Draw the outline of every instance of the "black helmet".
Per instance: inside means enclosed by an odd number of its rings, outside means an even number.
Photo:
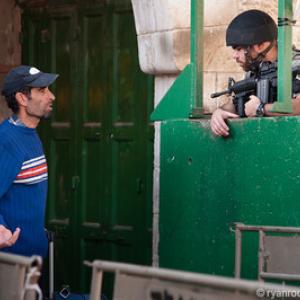
[[[269,15],[262,11],[253,9],[244,12],[240,14],[232,20],[227,29],[226,34],[226,46],[248,46],[261,43],[267,41],[272,41],[277,39],[277,26],[273,19]]]

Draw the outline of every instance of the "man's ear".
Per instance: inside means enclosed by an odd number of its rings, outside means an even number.
[[[15,96],[15,97],[17,101],[20,106],[27,106],[28,99],[26,95],[20,92],[17,92]]]
[[[264,50],[268,48],[271,42],[270,41],[266,41],[259,44],[255,45],[254,46],[255,51],[260,53],[264,51]]]

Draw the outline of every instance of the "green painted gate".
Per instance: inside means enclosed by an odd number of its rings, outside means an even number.
[[[100,258],[110,260],[149,264],[151,259],[151,208],[152,186],[153,130],[148,117],[153,108],[153,80],[139,71],[135,29],[130,1],[66,1],[48,1],[48,4],[26,6],[22,18],[23,62],[36,65],[44,70],[60,73],[57,84],[52,88],[56,95],[56,105],[51,121],[44,122],[40,128],[49,164],[48,227],[56,232],[55,248],[56,252],[56,288],[65,283],[71,284],[74,290],[86,290],[88,283],[87,269],[82,264],[82,260]]]

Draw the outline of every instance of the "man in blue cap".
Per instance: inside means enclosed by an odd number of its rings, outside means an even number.
[[[57,79],[57,74],[44,73],[34,67],[22,65],[11,70],[5,78],[2,92],[9,107],[13,113],[12,117],[4,121],[0,126],[0,243],[1,251],[28,256],[39,255],[43,257],[47,256],[48,243],[44,228],[44,220],[48,179],[47,164],[41,142],[36,131],[41,118],[45,118],[50,115],[55,97],[48,87]]]

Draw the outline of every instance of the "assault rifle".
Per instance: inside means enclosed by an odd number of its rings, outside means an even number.
[[[263,64],[257,76],[258,77],[251,77],[237,82],[231,77],[229,77],[227,90],[222,91],[211,94],[211,98],[215,98],[224,95],[233,95],[233,103],[235,107],[237,114],[241,117],[246,117],[245,112],[245,104],[249,99],[250,95],[256,95],[260,99],[262,104],[271,103],[277,100],[277,62],[269,63]],[[293,94],[300,93],[300,80],[296,78],[300,71],[300,65],[297,64],[292,67],[292,84]]]

